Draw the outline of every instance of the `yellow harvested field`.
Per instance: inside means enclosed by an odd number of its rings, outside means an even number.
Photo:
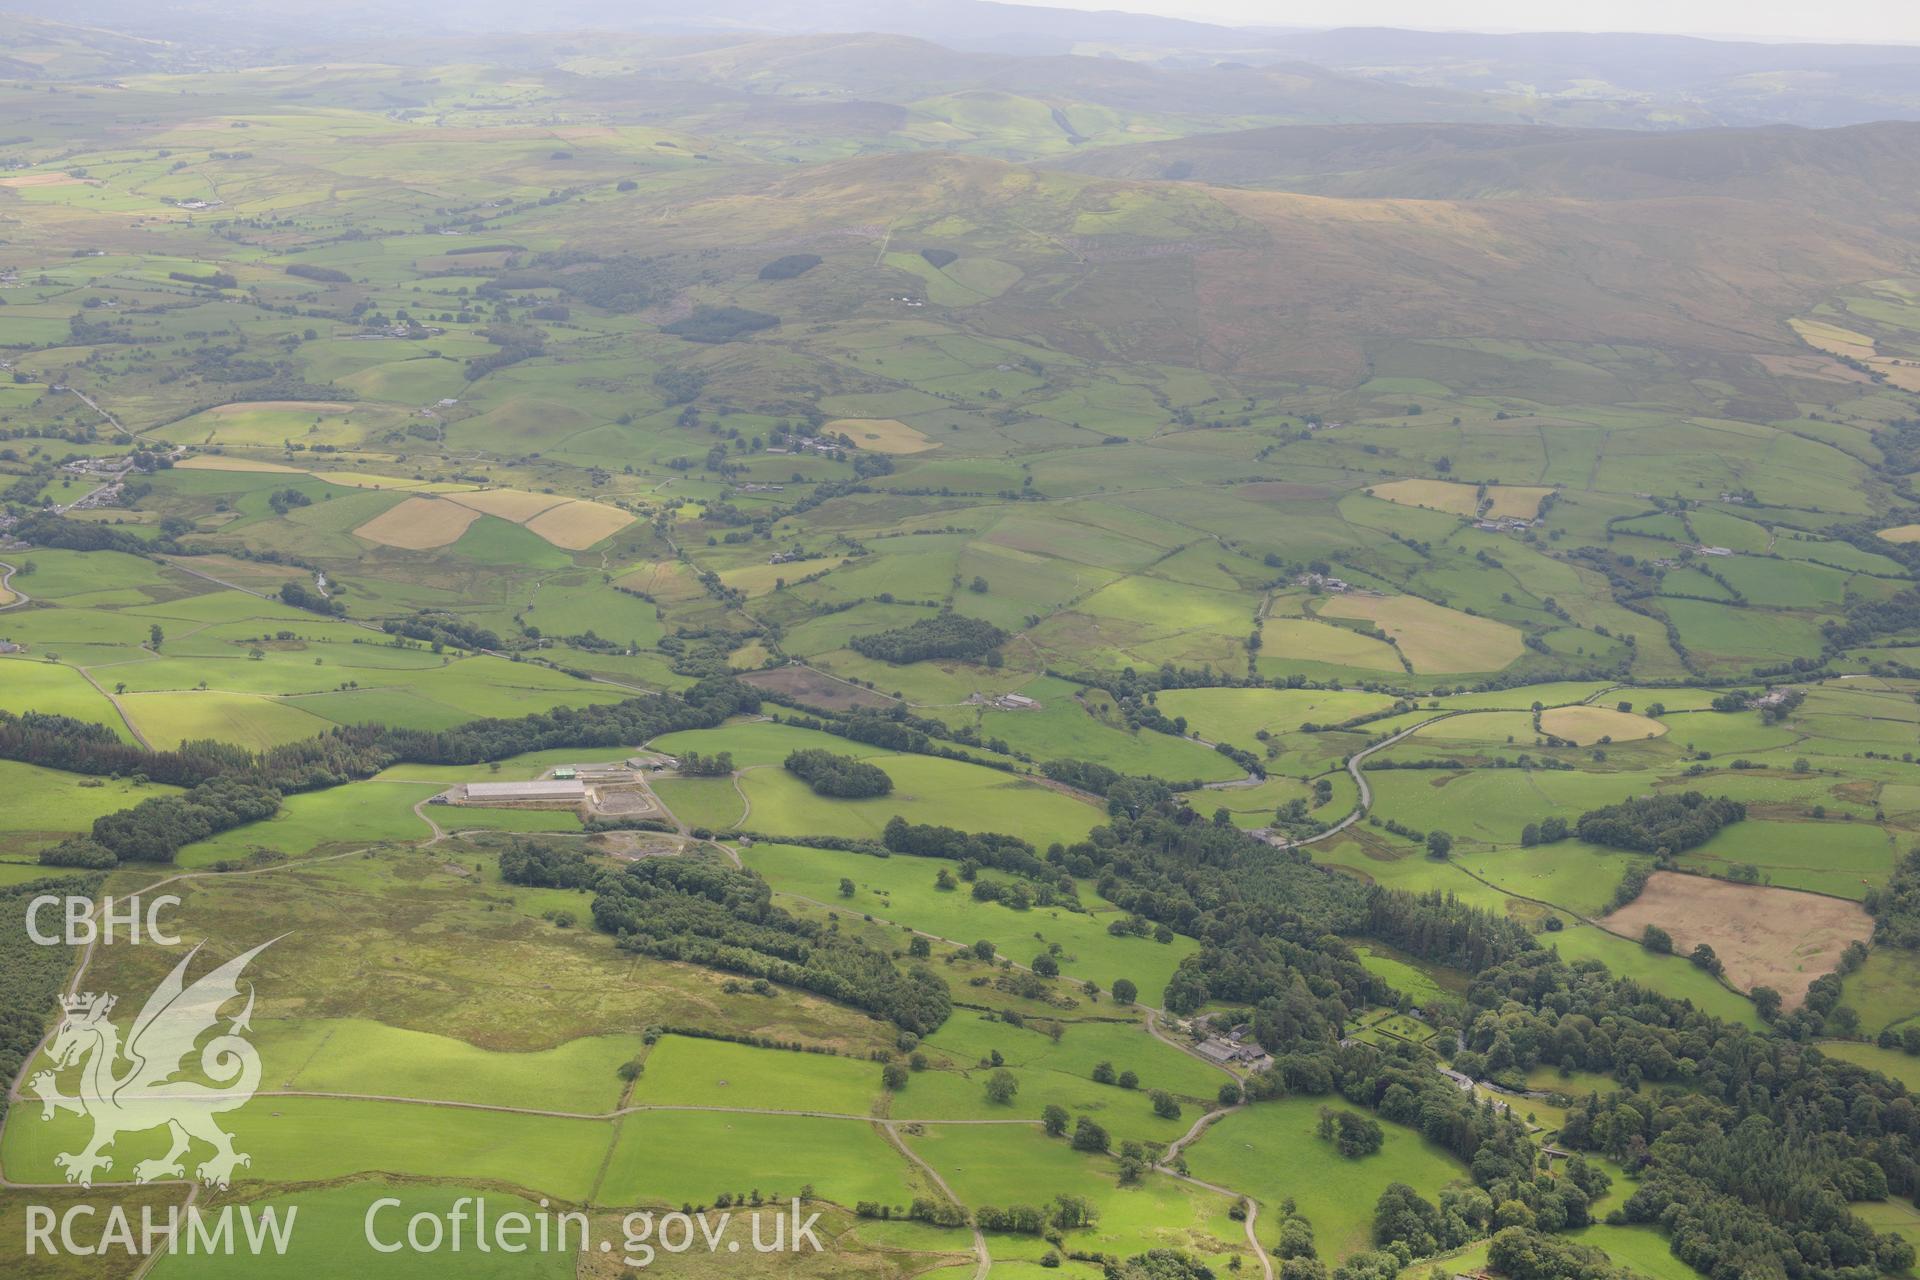
[[[1403,668],[1392,646],[1366,635],[1327,623],[1297,618],[1269,618],[1261,624],[1262,654],[1269,657],[1323,662],[1336,665],[1399,673]]]
[[[410,497],[355,529],[355,535],[386,546],[410,550],[423,550],[455,543],[481,513],[442,498]]]
[[[1424,507],[1467,517],[1479,515],[1479,486],[1455,482],[1426,479],[1405,479],[1372,486],[1369,491],[1373,496],[1402,505]],[[1534,519],[1538,514],[1541,501],[1554,491],[1551,487],[1491,485],[1486,490],[1491,504],[1487,513],[1490,518]]]
[[[1548,733],[1582,746],[1592,745],[1606,738],[1616,743],[1662,736],[1668,727],[1656,719],[1607,707],[1578,705],[1548,709],[1541,713],[1541,726]]]
[[[580,550],[589,547],[633,523],[636,517],[620,509],[584,500],[574,500],[542,513],[526,522],[526,528],[555,546],[570,550]]]
[[[1877,536],[1884,540],[1895,543],[1903,543],[1920,542],[1920,524],[1909,524],[1881,530]]]
[[[101,185],[89,179],[78,178],[66,173],[41,173],[43,174],[21,175],[0,178],[0,187],[21,188],[73,185]]]
[[[1798,335],[1811,346],[1837,355],[1865,361],[1873,358],[1876,354],[1874,341],[1871,337],[1826,321],[1810,319],[1794,318],[1788,322]]]
[[[1753,357],[1773,376],[1809,378],[1860,383],[1872,383],[1869,375],[1842,364],[1836,360],[1815,356],[1768,355],[1764,354]]]
[[[318,415],[347,413],[356,407],[352,404],[341,402],[276,400],[277,401],[238,402],[218,405],[206,412],[220,416],[266,411],[277,412],[310,412]]]
[[[492,489],[462,493],[454,500],[481,513],[496,516],[517,523],[525,523],[539,514],[569,501],[563,496],[531,493],[512,489]]]
[[[175,465],[180,469],[232,472],[306,474],[302,469],[266,461],[227,455],[195,454],[180,460]]]
[[[678,603],[701,598],[705,593],[704,586],[678,561],[665,560],[639,566],[617,579],[614,585],[641,592],[666,604]]]
[[[845,434],[859,449],[880,453],[900,455],[921,453],[942,447],[939,442],[932,440],[916,429],[894,419],[843,419],[827,423],[823,429],[826,434],[834,435]]]
[[[432,487],[425,482],[407,478],[346,471],[310,472],[315,478],[331,484],[347,487],[380,490],[424,490]]]
[[[1417,673],[1432,674],[1497,671],[1520,657],[1524,649],[1522,633],[1505,623],[1466,614],[1408,595],[1380,597],[1339,594],[1321,604],[1322,615],[1370,620],[1389,636]]]
[[[1884,376],[1887,382],[1905,391],[1920,392],[1920,362],[1880,357],[1867,362],[1871,369]]]

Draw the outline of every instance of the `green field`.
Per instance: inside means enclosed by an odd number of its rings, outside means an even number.
[[[1315,1239],[1324,1257],[1339,1258],[1369,1247],[1372,1205],[1389,1182],[1404,1182],[1432,1200],[1443,1186],[1467,1176],[1463,1166],[1407,1129],[1389,1125],[1386,1143],[1378,1153],[1357,1159],[1345,1158],[1316,1136],[1319,1100],[1292,1099],[1255,1106],[1217,1122],[1186,1154],[1196,1177],[1244,1188],[1274,1213],[1288,1196],[1313,1226]]]
[[[1082,898],[1094,914],[1073,913],[1058,907],[1018,911],[1002,905],[977,903],[968,893],[934,887],[943,860],[904,856],[880,858],[831,850],[758,843],[742,853],[747,865],[762,874],[777,891],[860,912],[965,945],[983,937],[1021,964],[1052,943],[1061,944],[1060,967],[1065,974],[1092,979],[1105,988],[1122,976],[1134,981],[1145,999],[1152,999],[1163,987],[1182,957],[1193,949],[1192,941],[1177,936],[1169,945],[1138,937],[1116,937],[1106,931],[1112,912]],[[852,879],[856,889],[851,899],[839,896],[840,879]],[[1007,879],[989,871],[988,878]]]

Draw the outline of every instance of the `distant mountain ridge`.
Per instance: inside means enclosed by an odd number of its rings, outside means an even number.
[[[232,68],[349,49],[412,65],[472,50],[474,40],[512,65],[524,65],[546,41],[716,40],[749,47],[796,41],[795,50],[833,41],[846,54],[862,39],[916,41],[947,51],[946,69],[1036,84],[1076,60],[1112,67],[1111,92],[1125,93],[1127,76],[1162,77],[1150,94],[1187,101],[1166,110],[1205,111],[1193,101],[1211,95],[1223,109],[1240,110],[1247,98],[1234,76],[1256,83],[1292,76],[1329,101],[1287,118],[1333,123],[1449,120],[1659,129],[1787,123],[1826,128],[1890,119],[1920,120],[1920,46],[1758,43],[1643,34],[1526,33],[1509,35],[1360,28],[1313,31],[1237,27],[1114,10],[1092,12],[979,0],[717,0],[692,9],[682,0],[470,0],[458,5],[405,7],[360,0],[317,6],[272,0],[11,0],[12,9],[60,24],[83,23],[102,31],[96,39],[29,26],[12,30],[3,66],[19,78],[77,78],[135,72],[156,64]],[[893,101],[911,70],[930,61],[925,53],[893,61],[900,45],[869,44],[872,64],[843,63],[830,89],[855,95],[878,83]],[[166,54],[138,47],[147,36],[165,39]],[[527,48],[502,50],[501,38],[524,40]],[[982,57],[1019,63],[989,70]],[[1076,82],[1100,79],[1075,66]]]
[[[1819,131],[1782,126],[1659,133],[1488,125],[1354,125],[1319,128],[1278,127],[1100,149],[1049,162],[1054,167],[1111,177],[1183,181],[1349,197],[1469,200],[1518,196],[1606,201],[1707,196],[1798,203],[1810,208],[1843,206],[1856,215],[1877,214],[1902,227],[1920,227],[1911,194],[1920,187],[1920,122],[1885,122]]]

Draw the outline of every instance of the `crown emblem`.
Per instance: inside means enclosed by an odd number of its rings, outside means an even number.
[[[88,992],[62,996],[61,1001],[63,1011],[70,1016],[88,1016],[95,1015],[104,1016],[109,1013],[116,1003],[116,997],[109,995]]]

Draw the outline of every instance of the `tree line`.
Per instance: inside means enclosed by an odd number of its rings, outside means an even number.
[[[634,862],[621,874],[604,876],[596,882],[592,910],[595,926],[616,937],[621,948],[665,959],[688,962],[803,989],[873,1012],[918,1035],[938,1029],[951,1012],[951,998],[943,981],[922,965],[901,971],[887,955],[839,933],[833,925],[801,919],[771,904],[772,888],[753,872],[698,861],[658,858]]]
[[[714,727],[731,715],[757,710],[758,698],[750,686],[723,678],[702,681],[680,695],[651,695],[581,708],[558,707],[512,719],[487,718],[439,731],[366,724],[337,727],[317,737],[259,752],[215,741],[189,741],[172,750],[152,751],[123,742],[102,726],[55,714],[0,712],[0,757],[69,772],[139,778],[189,789],[184,796],[154,797],[96,820],[89,836],[65,841],[41,853],[41,861],[53,865],[109,867],[121,861],[168,862],[180,847],[224,830],[273,816],[283,795],[335,787],[400,763],[455,765],[481,763],[548,748],[628,746],[674,730]]]

